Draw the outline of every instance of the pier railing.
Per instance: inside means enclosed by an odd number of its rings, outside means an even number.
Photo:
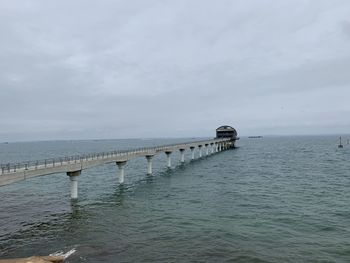
[[[16,172],[19,170],[36,170],[40,168],[53,167],[60,166],[72,163],[80,163],[85,161],[102,159],[110,157],[127,156],[130,154],[134,154],[144,152],[156,152],[168,150],[172,150],[172,148],[182,145],[196,143],[206,142],[214,139],[206,139],[208,140],[190,141],[185,142],[149,147],[145,147],[122,150],[107,151],[105,152],[92,153],[77,155],[72,155],[68,156],[51,158],[39,160],[26,161],[15,163],[10,163],[0,164],[0,174],[2,175]],[[223,141],[222,139],[218,141]]]

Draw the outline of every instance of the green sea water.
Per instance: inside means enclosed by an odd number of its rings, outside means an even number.
[[[222,152],[206,157],[190,161],[190,152],[186,151],[186,164],[180,165],[180,154],[172,154],[173,169],[166,169],[166,154],[155,156],[153,165],[154,176],[146,176],[146,158],[134,159],[128,162],[125,172],[125,185],[119,185],[117,178],[117,167],[111,164],[84,170],[79,178],[79,200],[72,203],[69,198],[69,179],[64,173],[36,178],[0,187],[0,258],[23,257],[34,255],[45,255],[58,251],[77,250],[66,262],[350,262],[350,145],[344,145],[344,149],[337,149],[337,136],[300,136],[296,137],[265,137],[261,139],[242,138],[237,144],[239,148]],[[62,141],[0,144],[0,162],[33,160],[67,155],[164,144],[182,141],[183,140],[149,140]]]

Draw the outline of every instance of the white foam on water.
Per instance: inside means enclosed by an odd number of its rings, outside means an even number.
[[[74,248],[69,251],[65,253],[63,252],[57,251],[59,252],[55,252],[51,254],[49,255],[51,256],[63,256],[65,260],[67,258],[76,252],[76,249]]]

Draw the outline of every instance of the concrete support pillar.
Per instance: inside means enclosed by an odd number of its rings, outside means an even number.
[[[127,161],[117,161],[116,163],[119,169],[119,182],[120,184],[124,183],[124,166],[126,165]]]
[[[67,173],[67,174],[70,178],[70,185],[71,199],[77,199],[78,197],[78,177],[81,173],[81,170],[78,171],[68,172]]]
[[[220,142],[218,146],[218,151],[220,152],[222,149],[222,144]]]
[[[203,157],[202,156],[202,145],[198,145],[199,151],[199,158]]]
[[[171,168],[171,153],[173,152],[170,151],[166,151],[165,153],[167,157],[167,167],[170,168]]]
[[[210,144],[211,146],[211,154],[215,153],[214,152],[214,145],[216,144],[212,143]]]
[[[194,160],[195,158],[194,153],[195,147],[191,146],[190,148],[191,152],[191,160]]]
[[[152,159],[154,155],[146,155],[147,163],[147,173],[148,175],[152,175]]]
[[[206,152],[206,156],[208,156],[209,155],[209,151],[208,144],[205,144]]]
[[[181,156],[180,160],[182,164],[183,163],[185,162],[185,158],[184,155],[185,149],[179,149]]]

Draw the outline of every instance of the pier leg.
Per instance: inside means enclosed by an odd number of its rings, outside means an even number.
[[[208,144],[205,145],[206,151],[206,156],[210,155],[209,154],[209,151]]]
[[[215,153],[214,152],[214,145],[215,144],[211,143],[211,154]]]
[[[191,146],[190,148],[191,152],[191,160],[194,160],[195,158],[194,152],[195,148],[196,147]]]
[[[180,149],[181,159],[180,158],[181,163],[184,163],[185,162],[185,158],[184,155],[185,149]]]
[[[165,153],[167,157],[167,167],[170,168],[171,168],[171,156],[172,152],[170,151],[166,151]]]
[[[202,156],[202,145],[200,145],[198,146],[199,150],[199,158],[203,157]]]
[[[116,163],[119,169],[119,182],[120,184],[124,183],[124,167],[127,162],[128,161],[117,161]]]
[[[147,155],[146,158],[148,163],[147,168],[147,173],[148,175],[152,175],[152,161],[153,155]]]
[[[78,197],[78,177],[81,173],[80,169],[79,171],[67,172],[67,174],[70,178],[70,185],[71,199],[77,199]]]

